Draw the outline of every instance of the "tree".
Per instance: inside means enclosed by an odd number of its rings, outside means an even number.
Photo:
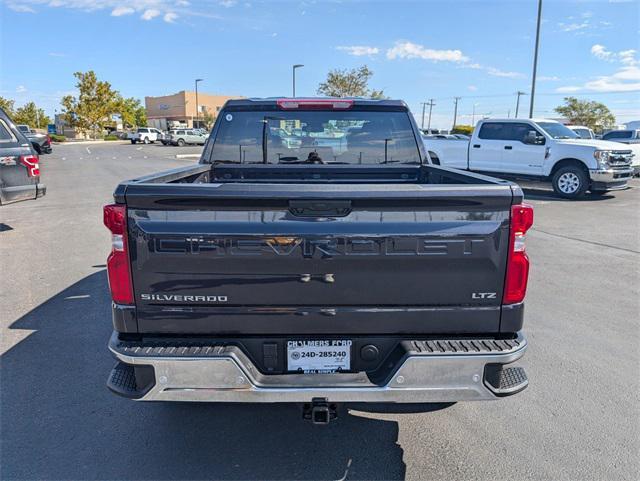
[[[95,136],[101,134],[105,127],[111,123],[111,114],[118,113],[118,106],[117,101],[119,96],[118,92],[113,90],[109,82],[98,80],[94,71],[73,73],[77,80],[78,97],[67,95],[61,101],[66,122],[83,133],[91,132]]]
[[[332,70],[328,73],[326,81],[320,84],[317,93],[321,95],[332,97],[367,97],[377,99],[385,98],[382,90],[370,90],[368,86],[369,81],[374,74],[365,64],[361,67],[349,70]]]
[[[24,124],[28,125],[32,128],[46,128],[49,123],[51,123],[51,119],[47,116],[45,114],[43,109],[37,107],[34,102],[28,102],[23,106],[18,108],[13,115],[13,121],[17,124]]]
[[[124,98],[118,94],[115,103],[117,112],[121,115],[123,127],[127,128],[136,127],[143,127],[147,125],[146,109],[141,104],[139,100],[132,97],[128,98]]]
[[[9,99],[6,99],[2,97],[0,97],[0,108],[1,108],[11,117],[13,117],[14,113],[14,101]]]
[[[210,130],[215,122],[216,118],[216,116],[211,113],[205,106],[204,109],[203,121],[207,130]]]
[[[574,124],[587,126],[597,132],[600,132],[615,125],[615,117],[608,108],[607,106],[599,102],[584,100],[580,100],[574,97],[564,97],[565,105],[554,108],[557,113],[562,115],[572,123]]]

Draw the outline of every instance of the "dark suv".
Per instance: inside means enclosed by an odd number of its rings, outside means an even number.
[[[0,205],[23,200],[35,199],[46,194],[46,186],[40,182],[39,158],[30,141],[15,126],[4,110],[0,109]]]

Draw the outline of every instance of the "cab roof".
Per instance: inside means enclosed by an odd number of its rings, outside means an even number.
[[[305,103],[310,105],[315,102],[326,105],[327,109],[331,110],[331,100],[337,103],[346,102],[352,104],[352,107],[361,107],[384,110],[396,110],[409,111],[407,104],[403,100],[380,99],[374,99],[359,97],[269,97],[267,98],[253,98],[228,100],[225,104],[224,108],[233,108],[250,110],[267,108],[270,109],[277,109],[282,103],[289,102],[293,103],[298,102],[302,105],[298,108],[303,111]],[[348,110],[344,108],[336,108],[336,110]]]

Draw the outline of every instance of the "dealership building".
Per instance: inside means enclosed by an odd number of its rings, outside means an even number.
[[[197,93],[197,108],[196,104],[196,91],[181,91],[171,95],[153,97],[145,96],[145,105],[148,121],[148,125],[163,130],[182,127],[190,128],[195,127],[204,127],[204,117],[206,113],[216,117],[221,108],[227,100],[241,98],[241,96],[214,95],[201,92]]]

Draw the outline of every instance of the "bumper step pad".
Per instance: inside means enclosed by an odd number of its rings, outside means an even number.
[[[497,396],[506,396],[515,394],[525,389],[528,385],[528,378],[523,367],[487,366],[485,373],[485,385]]]
[[[132,399],[136,399],[140,398],[146,394],[154,384],[153,379],[153,368],[149,366],[140,366],[138,367],[120,362],[117,362],[110,374],[107,383],[107,387],[113,392],[124,397]],[[140,387],[140,382],[137,377],[144,382],[144,386]]]

